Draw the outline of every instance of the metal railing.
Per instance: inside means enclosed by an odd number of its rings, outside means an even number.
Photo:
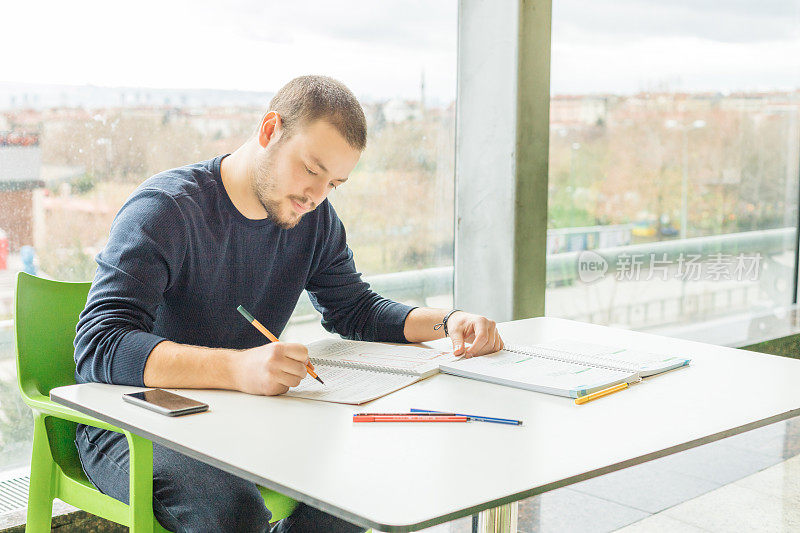
[[[427,298],[452,294],[453,288],[453,267],[449,266],[368,276],[363,277],[365,281],[370,284],[371,289],[384,297],[412,304],[424,305]],[[293,316],[290,322],[300,322],[317,319],[318,315],[311,302],[307,293],[303,292],[294,311]]]
[[[592,250],[607,261],[610,269],[615,269],[620,258],[640,254],[644,256],[645,264],[651,253],[660,258],[665,257],[669,260],[676,260],[680,254],[716,254],[760,253],[765,256],[792,251],[794,246],[795,229],[791,227],[686,239],[656,242]],[[431,297],[453,295],[453,266],[424,269],[368,276],[364,278],[375,292],[392,299],[422,305]],[[580,251],[548,255],[547,260],[547,282],[549,286],[571,284],[578,279],[578,258]],[[295,309],[291,323],[300,323],[318,319],[318,314],[304,291]],[[11,320],[0,321],[0,341],[10,342]],[[590,320],[598,318],[596,312],[564,318]],[[625,313],[630,316],[632,308]],[[638,307],[644,304],[632,304]]]
[[[658,261],[663,258],[669,261],[675,261],[683,254],[696,254],[706,256],[713,254],[759,253],[765,256],[794,250],[795,243],[795,227],[781,228],[693,238],[639,244],[609,248],[590,250],[606,260],[610,270],[615,270],[620,260],[631,256],[642,255],[643,265],[647,266],[652,253]],[[550,255],[547,258],[547,284],[570,283],[578,279],[578,257],[583,252],[576,251]]]

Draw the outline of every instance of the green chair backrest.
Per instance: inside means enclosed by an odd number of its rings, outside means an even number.
[[[84,309],[91,282],[67,282],[48,280],[20,272],[17,277],[17,286],[15,304],[15,338],[17,354],[17,375],[21,392],[29,398],[39,394],[49,397],[49,392],[52,388],[75,383],[74,341],[79,314]]]

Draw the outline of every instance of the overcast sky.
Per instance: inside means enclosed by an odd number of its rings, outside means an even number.
[[[597,92],[626,92],[663,87],[691,91],[782,90],[800,88],[800,0],[553,0],[553,38],[551,86],[553,93]]]
[[[342,79],[364,98],[418,97],[421,71],[425,73],[427,96],[433,101],[450,102],[455,96],[457,4],[454,0],[327,0],[323,1],[225,0],[140,0],[136,2],[27,0],[3,3],[3,48],[0,81],[112,86],[237,89],[273,91],[298,74],[323,73]],[[554,0],[551,89],[555,94],[597,92],[626,93],[655,88],[714,91],[790,89],[800,87],[800,0]]]

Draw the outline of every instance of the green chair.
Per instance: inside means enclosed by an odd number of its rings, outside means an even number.
[[[17,374],[21,395],[34,412],[34,431],[26,532],[50,532],[53,499],[57,498],[88,512],[127,526],[135,533],[166,531],[155,519],[152,510],[152,441],[50,401],[49,393],[52,388],[75,383],[74,342],[78,317],[85,305],[90,284],[52,281],[19,272],[15,296],[15,327]],[[123,433],[127,438],[130,451],[130,506],[99,492],[84,475],[74,443],[76,427],[79,423]],[[286,518],[294,509],[298,502],[260,486],[262,495],[275,520]]]

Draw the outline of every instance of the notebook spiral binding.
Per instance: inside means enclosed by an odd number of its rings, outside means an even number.
[[[504,350],[509,352],[532,356],[563,362],[579,364],[585,364],[587,359],[591,359],[592,366],[599,368],[616,371],[625,371],[638,372],[638,368],[636,364],[629,361],[615,360],[595,355],[583,356],[574,352],[570,352],[549,348],[545,349],[550,352],[555,352],[565,355],[560,357],[536,352],[515,346],[506,345]],[[618,364],[628,365],[626,368]],[[577,358],[581,356],[583,360]],[[596,364],[595,361],[601,361]]]
[[[344,368],[352,368],[379,373],[386,373],[409,376],[416,376],[416,373],[398,370],[391,367],[366,363],[350,362],[343,362],[325,359],[318,359],[313,357],[309,359],[313,364],[317,365]]]

